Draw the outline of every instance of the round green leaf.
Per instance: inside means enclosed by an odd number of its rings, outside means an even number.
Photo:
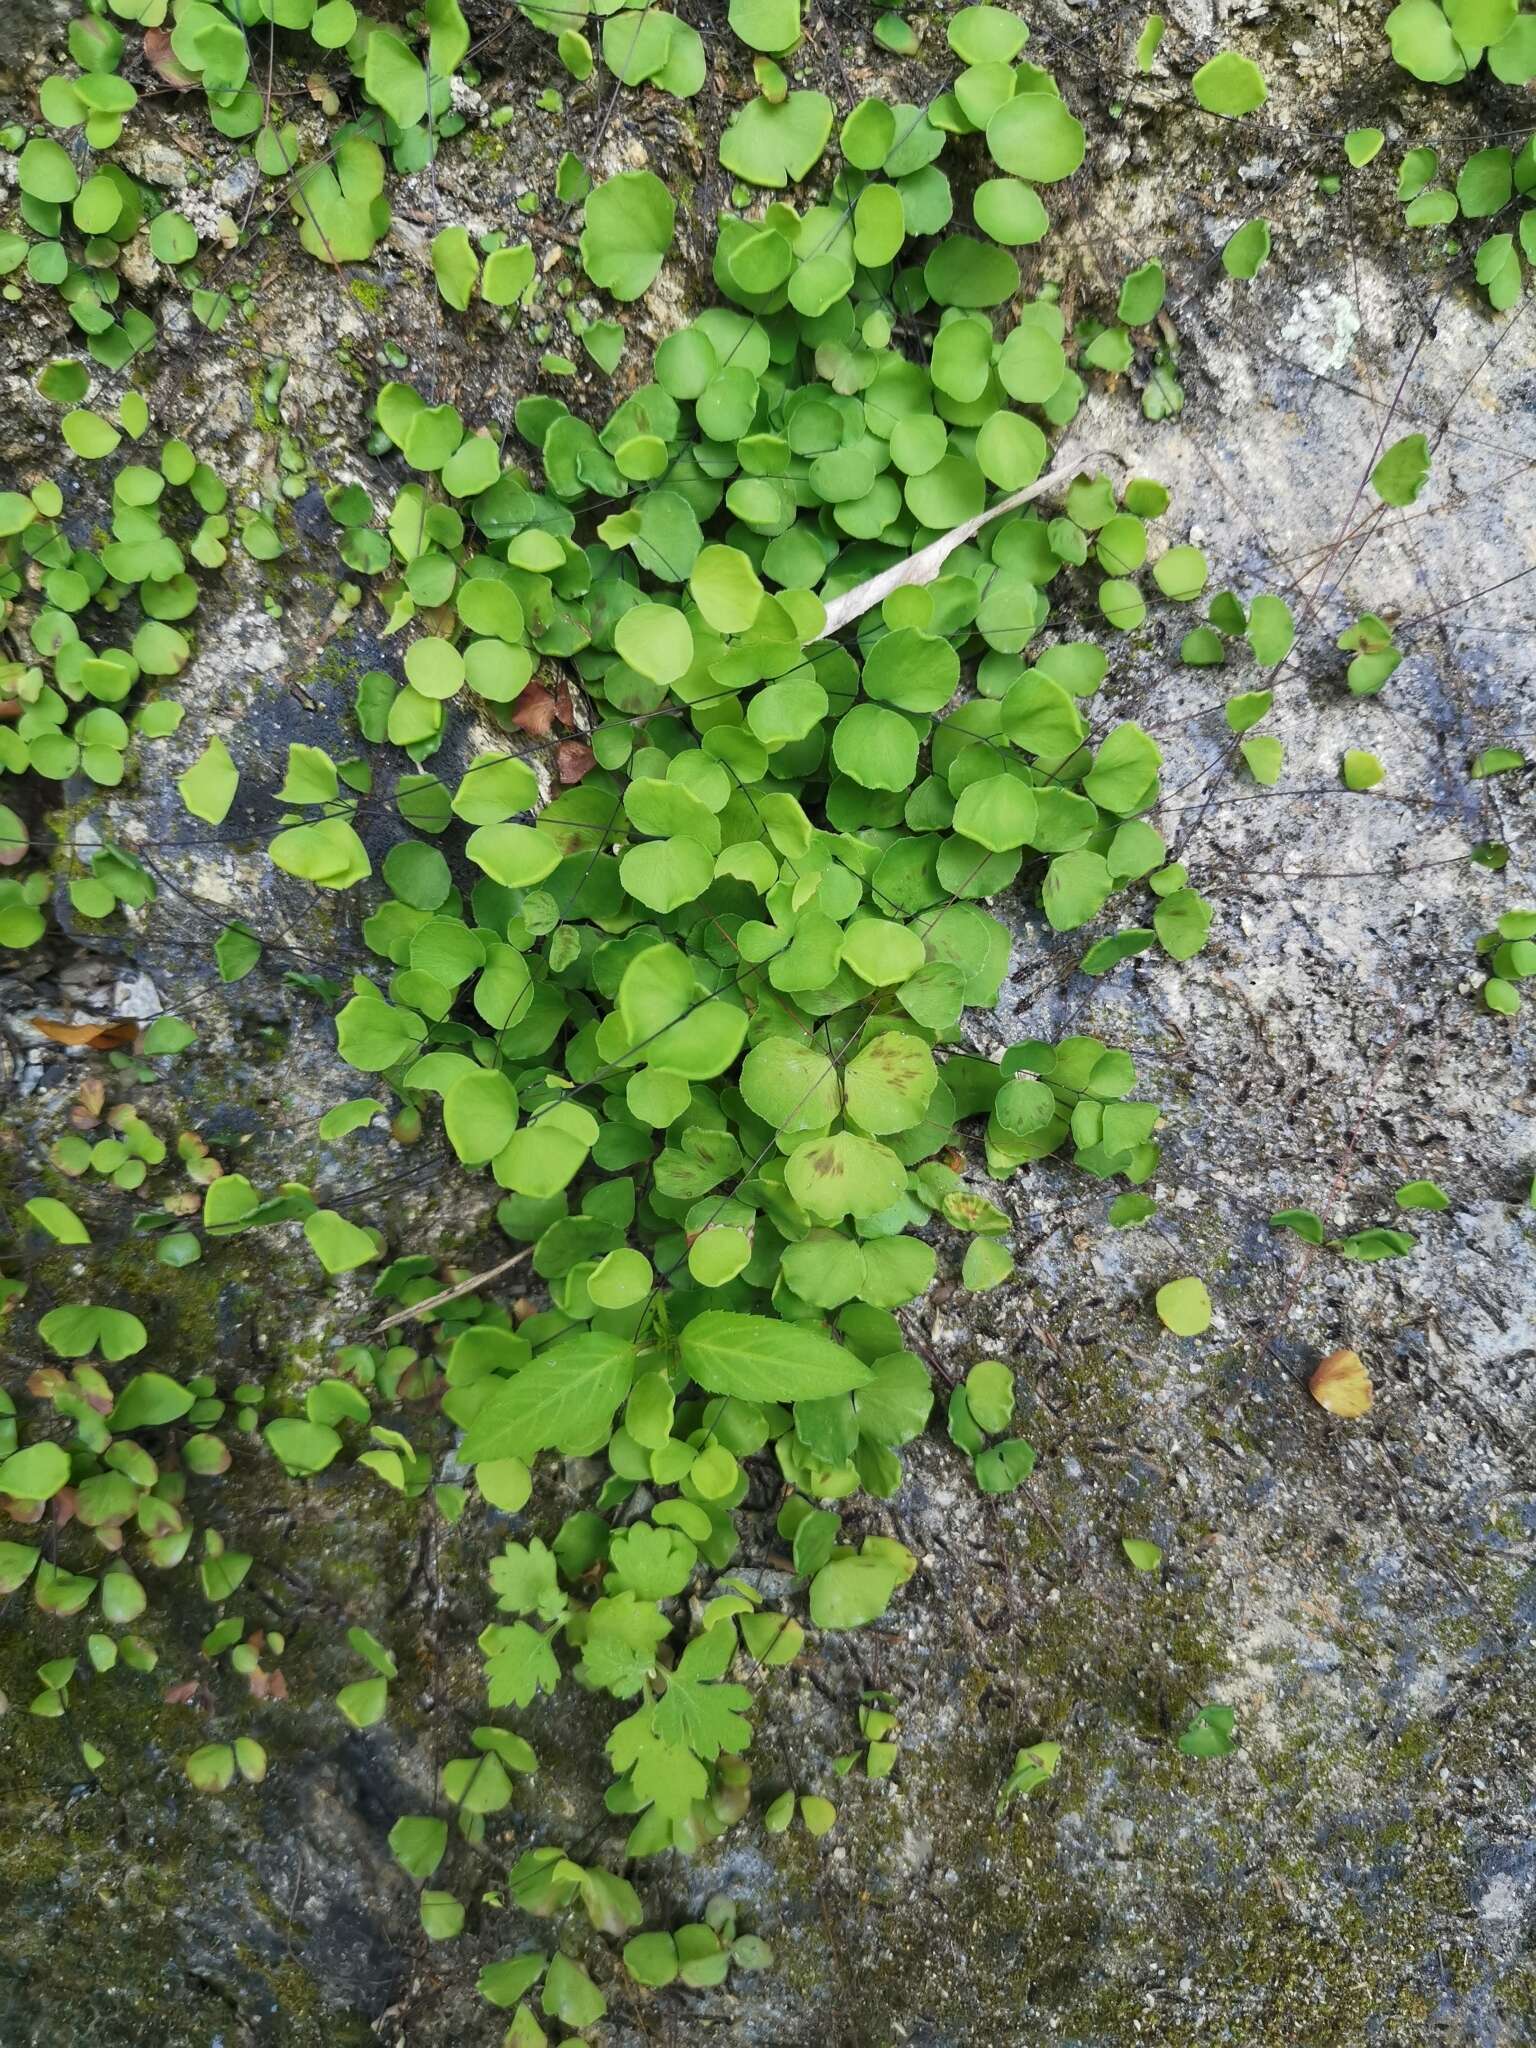
[[[34,136],[25,145],[17,161],[17,177],[22,191],[31,198],[46,203],[62,203],[72,200],[79,188],[80,182],[70,155],[61,145],[46,137]]]
[[[0,1494],[24,1501],[47,1501],[67,1485],[70,1475],[70,1460],[63,1448],[50,1442],[41,1442],[14,1453],[0,1462]]]
[[[592,281],[622,301],[638,299],[650,286],[673,239],[676,207],[666,187],[652,172],[623,172],[595,187],[586,199],[580,247],[582,263]]]
[[[615,631],[615,645],[622,659],[639,674],[665,686],[673,684],[686,674],[693,660],[693,637],[684,614],[668,605],[638,604],[623,613]]]
[[[1193,75],[1192,88],[1198,104],[1208,112],[1226,117],[1240,116],[1263,106],[1268,96],[1263,75],[1256,64],[1234,51],[1224,51],[1203,66]]]
[[[1167,1329],[1178,1336],[1191,1337],[1200,1335],[1210,1327],[1213,1312],[1210,1297],[1204,1282],[1197,1277],[1187,1276],[1165,1283],[1157,1292],[1155,1303],[1157,1315]]]
[[[986,125],[987,148],[1002,170],[1035,183],[1056,182],[1071,176],[1083,162],[1085,143],[1083,127],[1054,93],[1032,92],[1016,96],[997,109]]]
[[[818,161],[829,137],[834,116],[833,102],[822,92],[796,90],[776,104],[761,96],[750,102],[733,116],[720,141],[720,161],[725,169],[750,183],[775,189],[804,178]]]
[[[444,1131],[458,1158],[467,1165],[479,1165],[492,1159],[504,1148],[517,1128],[519,1117],[517,1097],[510,1081],[498,1070],[478,1070],[459,1077],[443,1095]]]
[[[842,773],[865,789],[909,790],[916,778],[918,736],[911,723],[898,713],[872,705],[857,705],[839,721],[832,739],[833,758]]]

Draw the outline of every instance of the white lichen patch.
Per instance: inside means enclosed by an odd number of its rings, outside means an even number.
[[[1340,370],[1348,361],[1361,326],[1360,314],[1352,299],[1323,282],[1303,286],[1297,294],[1296,307],[1281,330],[1282,349],[1315,374],[1328,374]]]

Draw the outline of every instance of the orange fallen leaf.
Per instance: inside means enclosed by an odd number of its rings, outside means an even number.
[[[1313,1399],[1328,1412],[1344,1418],[1356,1418],[1370,1411],[1373,1401],[1373,1390],[1369,1376],[1359,1355],[1352,1350],[1341,1349],[1326,1356],[1314,1371],[1308,1383]]]
[[[130,1043],[136,1038],[139,1028],[137,1021],[129,1019],[70,1024],[35,1016],[32,1020],[32,1027],[51,1042],[69,1046],[89,1046],[95,1049],[108,1049]]]

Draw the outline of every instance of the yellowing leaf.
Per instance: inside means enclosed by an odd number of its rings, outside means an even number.
[[[1373,1389],[1368,1373],[1358,1354],[1352,1350],[1340,1349],[1326,1356],[1314,1371],[1308,1383],[1313,1399],[1327,1411],[1343,1418],[1356,1418],[1369,1412],[1373,1404]]]

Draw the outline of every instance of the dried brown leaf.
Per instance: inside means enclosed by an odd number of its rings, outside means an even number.
[[[880,603],[895,590],[906,587],[921,587],[937,579],[949,555],[996,519],[1071,482],[1097,455],[1083,457],[1072,455],[1036,481],[1007,496],[992,507],[953,528],[905,559],[832,599],[826,608],[826,621],[820,637],[829,638]]]
[[[31,1021],[34,1029],[51,1042],[68,1046],[88,1046],[94,1049],[110,1049],[130,1043],[136,1038],[140,1027],[137,1021],[128,1019],[72,1024],[35,1016]]]

